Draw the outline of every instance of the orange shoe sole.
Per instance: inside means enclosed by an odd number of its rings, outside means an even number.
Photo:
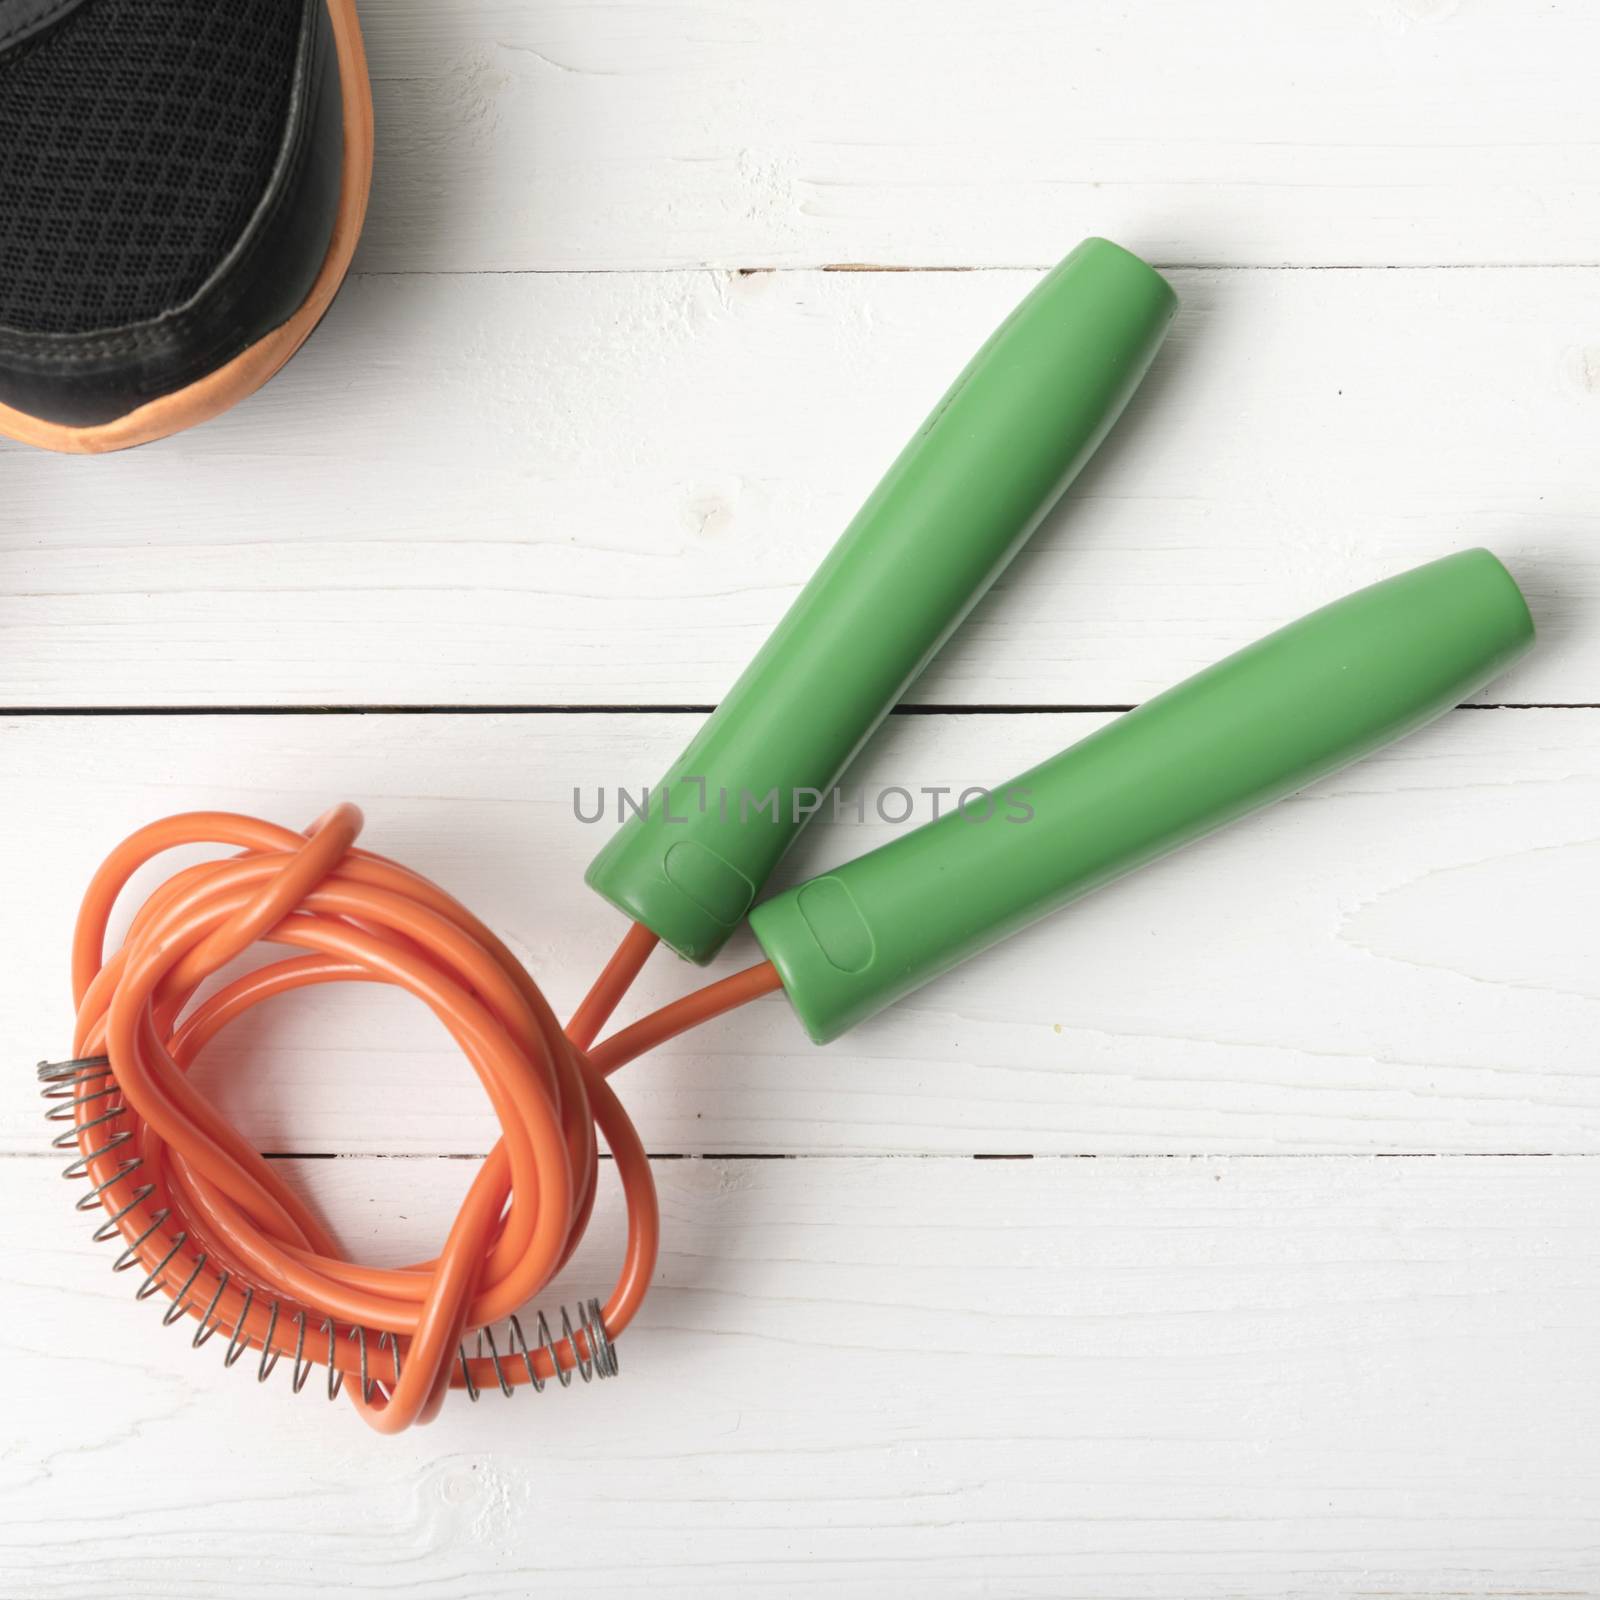
[[[213,418],[255,392],[280,370],[315,329],[346,277],[365,219],[372,174],[374,137],[371,89],[355,0],[326,0],[335,38],[343,104],[343,166],[339,204],[327,252],[307,298],[287,321],[203,378],[105,423],[79,427],[45,421],[0,403],[0,434],[35,447],[69,454],[99,454],[159,440]]]

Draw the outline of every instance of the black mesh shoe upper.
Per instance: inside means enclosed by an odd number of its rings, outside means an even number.
[[[362,142],[350,146],[356,165],[346,172],[345,107],[360,121],[368,114],[365,78],[345,89],[338,27],[355,27],[349,0],[0,0],[0,406],[31,421],[75,429],[94,429],[207,379],[290,321],[308,300],[331,249],[346,185],[366,185]]]
[[[304,9],[298,0],[95,0],[0,57],[0,326],[31,332],[68,333],[117,327],[160,315],[192,298],[240,236],[270,178],[282,139]]]

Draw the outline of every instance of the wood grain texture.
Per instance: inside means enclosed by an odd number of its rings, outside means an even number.
[[[933,985],[825,1050],[810,1046],[781,997],[766,1001],[659,1051],[617,1080],[651,1150],[670,1152],[1600,1151],[1599,1003],[1593,931],[1600,923],[1600,711],[1464,711],[1304,794],[1095,896]],[[216,806],[302,825],[341,797],[369,811],[368,844],[442,881],[509,940],[565,1016],[620,936],[622,920],[581,884],[583,868],[613,825],[575,820],[573,788],[592,810],[596,784],[639,791],[664,772],[698,720],[691,716],[481,716],[29,718],[0,725],[9,764],[1,821],[17,844],[6,885],[15,937],[0,1024],[18,1059],[65,1054],[70,1042],[65,962],[77,897],[98,859],[127,831],[174,810]],[[242,1023],[211,1048],[204,1079],[258,1147],[295,1152],[482,1152],[494,1136],[491,1114],[450,1041],[397,994],[340,988],[311,990]],[[857,854],[892,835],[873,815],[881,788],[997,785],[1107,720],[1094,715],[894,717],[854,772],[870,820],[815,823],[786,867],[791,879]],[[661,956],[630,1003],[641,1011],[703,981],[692,968]],[[26,1095],[4,1102],[0,1138],[10,1150],[41,1149],[43,1127]],[[712,974],[758,958],[742,934]]]
[[[0,1198],[10,1221],[0,1362],[9,1383],[0,1471],[0,1588],[41,1600],[114,1592],[133,1600],[327,1593],[488,1600],[570,1591],[606,1596],[744,1595],[1121,1597],[1588,1595],[1600,1584],[1600,1424],[1592,1347],[1600,1310],[1600,1163],[1590,1159],[973,1161],[936,1159],[659,1162],[665,1249],[652,1298],[620,1344],[620,1378],[589,1390],[452,1401],[435,1425],[385,1440],[314,1392],[290,1395],[287,1362],[261,1387],[248,1361],[224,1372],[220,1340],[196,1353],[116,1276],[48,1162],[0,1160]],[[299,1176],[357,1258],[399,1263],[440,1240],[471,1171],[459,1161],[367,1159],[297,1163]],[[592,1236],[569,1274],[571,1295],[606,1285],[621,1241],[606,1188]]]
[[[531,1595],[1168,1600],[1600,1596],[1600,1232],[1600,708],[1470,711],[1054,918],[824,1051],[810,1047],[778,997],[658,1052],[617,1081],[657,1161],[666,1249],[615,1384],[449,1409],[435,1426],[381,1441],[345,1412],[162,1328],[71,1207],[26,1063],[68,1044],[67,943],[77,892],[107,847],[153,816],[218,804],[301,824],[344,795],[368,807],[370,844],[430,872],[484,914],[567,1012],[621,930],[580,879],[606,828],[573,819],[572,789],[652,782],[697,723],[695,714],[0,717],[9,1095],[1,1096],[0,1596],[247,1600],[311,1593],[501,1600]],[[1593,83],[1600,15],[1588,0],[806,0],[360,0],[379,112],[377,192],[354,278],[308,349],[266,391],[209,427],[119,458],[69,463],[0,442],[0,707],[699,706],[720,698],[908,436],[996,321],[1079,236],[1103,232],[1170,268],[1184,307],[1151,381],[1062,508],[909,697],[924,707],[1105,707],[1131,703],[1339,593],[1469,543],[1495,548],[1530,593],[1541,645],[1486,701],[1600,706],[1600,177]],[[398,1265],[437,1244],[493,1128],[456,1051],[396,995],[324,990],[262,1013],[217,1043],[200,1069],[209,1092],[309,1191],[353,1256]],[[894,717],[852,778],[867,791],[1000,781],[1105,720],[1059,714]],[[610,1183],[560,1299],[605,1291],[621,1244]],[[819,823],[786,869],[792,879],[873,846],[890,828]],[[664,960],[639,985],[640,1009],[699,979]]]
[[[89,463],[1,450],[6,498],[0,553],[0,705],[435,704],[707,704],[721,697],[952,376],[1038,275],[996,274],[707,274],[371,278],[351,284],[318,339],[267,391],[210,427],[135,453]],[[1289,619],[1358,586],[1466,544],[1489,544],[1525,584],[1542,627],[1541,648],[1490,692],[1504,701],[1600,702],[1600,276],[1591,271],[1176,273],[1184,309],[1153,376],[1066,502],[911,693],[920,703],[1118,705],[1141,699]]]
[[[1105,231],[1168,264],[1594,263],[1600,186],[1591,74],[1600,28],[1587,0],[1175,0],[1111,6],[1100,0],[807,0],[648,0],[644,3],[368,0],[362,9],[375,76],[380,159],[365,262],[394,271],[800,265],[863,261],[917,265],[1047,265],[1072,235]]]

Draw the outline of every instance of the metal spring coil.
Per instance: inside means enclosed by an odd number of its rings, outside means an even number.
[[[348,1375],[339,1361],[341,1343],[355,1348],[355,1375],[365,1401],[390,1393],[403,1372],[403,1340],[391,1333],[321,1317],[307,1354],[312,1313],[261,1291],[228,1266],[215,1267],[215,1286],[207,1296],[209,1252],[201,1248],[161,1320],[168,1327],[189,1315],[199,1319],[190,1346],[199,1349],[224,1327],[218,1310],[231,1283],[241,1288],[241,1301],[224,1353],[224,1367],[233,1368],[248,1349],[260,1348],[256,1380],[264,1383],[286,1353],[292,1357],[291,1392],[301,1393],[318,1361],[327,1366],[326,1399],[338,1399]],[[535,1354],[545,1355],[561,1387],[570,1387],[575,1372],[586,1383],[619,1375],[617,1348],[606,1330],[598,1298],[579,1303],[576,1316],[564,1305],[557,1308],[559,1335],[543,1310],[536,1313],[531,1344],[517,1315],[506,1318],[504,1355],[490,1326],[475,1330],[472,1356],[464,1338],[456,1348],[460,1385],[474,1404],[488,1386],[510,1398],[524,1382],[541,1394],[548,1380],[537,1371]],[[107,1057],[99,1056],[37,1065],[43,1098],[55,1103],[46,1115],[49,1122],[69,1124],[52,1139],[52,1148],[78,1150],[61,1175],[70,1180],[89,1179],[92,1164],[130,1145],[134,1130],[116,1125],[127,1111]],[[106,1210],[108,1216],[92,1232],[96,1243],[117,1239],[122,1221],[157,1194],[154,1182],[132,1182],[145,1166],[143,1156],[132,1153],[77,1200],[76,1211]],[[188,1244],[188,1232],[179,1231],[134,1291],[136,1301],[146,1301],[164,1288],[163,1275]],[[113,1272],[125,1272],[140,1262],[139,1248],[159,1232],[172,1210],[159,1206],[145,1227],[112,1262]],[[259,1294],[268,1316],[264,1336],[252,1338],[245,1326]],[[284,1349],[276,1336],[280,1325],[294,1330],[292,1349]],[[480,1381],[485,1361],[493,1383]]]

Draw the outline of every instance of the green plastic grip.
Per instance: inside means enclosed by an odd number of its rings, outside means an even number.
[[[1396,576],[1316,611],[1171,689],[995,792],[991,815],[974,803],[765,903],[750,921],[811,1038],[825,1043],[940,974],[1102,884],[1335,770],[1430,721],[1507,667],[1532,643],[1534,624],[1510,573],[1486,550],[1468,550]]]
[[[1038,285],[974,358],[871,496],[754,660],[650,798],[648,810],[627,820],[585,874],[591,887],[693,962],[709,962],[742,919],[820,796],[830,793],[853,755],[1047,514],[1124,408],[1157,351],[1177,303],[1169,284],[1139,259],[1106,240],[1089,239]]]

